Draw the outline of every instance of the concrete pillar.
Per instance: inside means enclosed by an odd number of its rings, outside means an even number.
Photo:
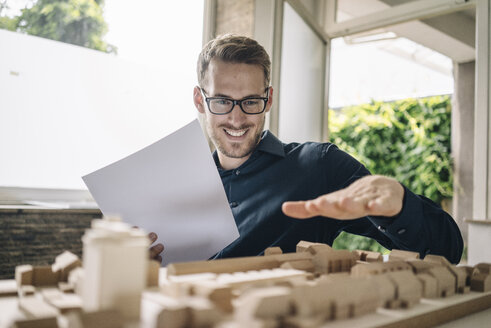
[[[217,0],[216,7],[216,19],[215,36],[216,36],[228,33],[232,33],[252,37],[254,36],[254,0],[237,0],[233,1],[227,0]]]
[[[468,227],[464,220],[473,218],[473,169],[474,147],[474,106],[475,84],[475,61],[465,63],[454,63],[454,93],[452,101],[452,118],[451,137],[452,155],[454,162],[454,185],[453,208],[453,216],[460,228],[466,244],[467,244]]]

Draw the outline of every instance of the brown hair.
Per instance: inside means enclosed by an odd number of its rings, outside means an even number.
[[[198,82],[200,86],[203,86],[206,72],[208,68],[209,64],[212,59],[218,59],[225,62],[250,64],[261,66],[264,72],[265,82],[265,87],[269,86],[270,81],[271,63],[270,58],[265,49],[256,41],[247,37],[230,34],[226,34],[209,41],[203,48],[198,59],[197,68]]]

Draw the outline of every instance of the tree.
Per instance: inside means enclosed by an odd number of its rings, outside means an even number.
[[[4,29],[12,31],[15,31],[17,27],[17,19],[15,18],[8,17],[5,13],[9,8],[7,4],[7,0],[4,0],[0,2],[0,29]]]
[[[117,49],[113,46],[106,43],[103,39],[103,37],[107,31],[107,25],[103,17],[103,10],[104,0],[36,0],[32,6],[22,9],[21,15],[11,19],[15,20],[15,30],[21,32],[54,40],[81,46],[110,53],[116,53]],[[11,29],[13,23],[10,21],[6,21],[3,28]]]

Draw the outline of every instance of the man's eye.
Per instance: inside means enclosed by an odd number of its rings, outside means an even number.
[[[259,102],[259,100],[255,99],[250,99],[243,101],[243,104],[246,106],[256,106]]]
[[[221,105],[229,105],[231,103],[230,100],[224,99],[217,99],[215,100],[216,104]]]
[[[213,99],[213,103],[216,105],[230,105],[231,101],[227,99]]]

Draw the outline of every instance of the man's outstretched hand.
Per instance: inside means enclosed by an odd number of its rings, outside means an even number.
[[[162,256],[160,255],[163,251],[164,249],[164,245],[160,243],[154,244],[156,245],[151,246],[149,250],[150,258],[159,262],[162,263]],[[152,245],[158,238],[157,234],[153,232],[152,232],[147,235],[150,239]]]
[[[400,183],[395,179],[383,176],[374,175],[364,177],[357,180],[346,188],[324,195],[312,200],[304,201],[286,202],[282,204],[282,209],[285,214],[291,217],[302,219],[318,216],[322,216],[344,220],[356,219],[367,215],[392,217],[400,213],[403,205],[404,189]]]

